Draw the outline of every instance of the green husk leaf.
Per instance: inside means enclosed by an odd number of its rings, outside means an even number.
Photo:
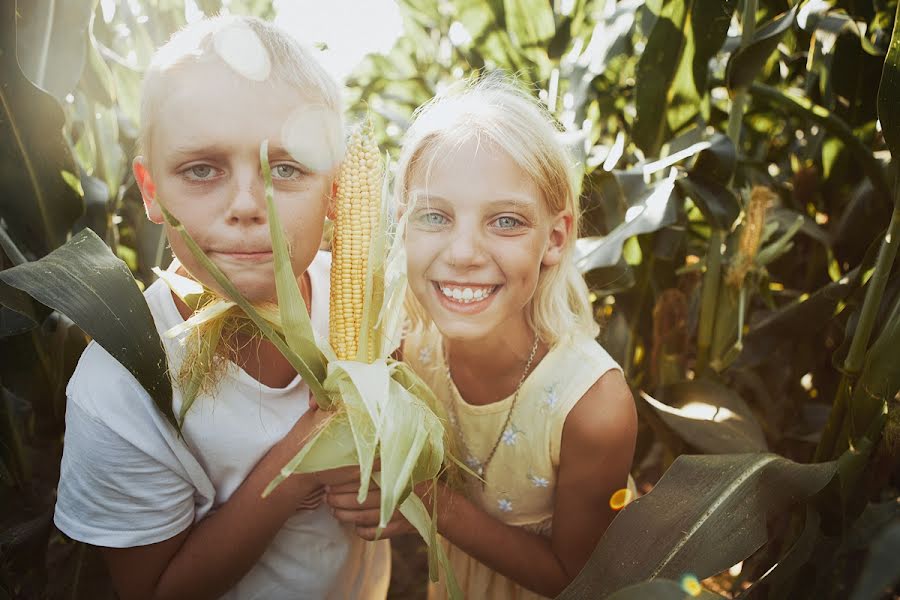
[[[266,497],[289,476],[296,473],[308,473],[348,466],[353,466],[357,464],[357,455],[354,447],[352,433],[346,413],[342,411],[335,411],[303,446],[299,452],[281,470],[279,474],[268,485],[261,496]]]
[[[185,276],[179,274],[173,270],[163,270],[158,267],[153,267],[152,270],[156,276],[163,280],[173,293],[175,293],[187,306],[196,311],[199,307],[202,295],[207,291],[200,282]]]
[[[222,299],[216,299],[208,305],[197,311],[188,319],[182,323],[171,328],[164,333],[164,336],[168,338],[174,338],[191,329],[215,319],[235,306],[234,302]]]
[[[398,504],[404,500],[417,482],[412,480],[414,469],[429,439],[429,433],[436,428],[428,425],[428,420],[437,418],[426,406],[395,380],[390,379],[389,405],[386,409],[380,447],[382,478],[390,484],[382,487],[382,499],[379,528],[386,526]],[[441,438],[431,439],[432,443],[442,443]],[[414,436],[410,437],[410,432],[414,432]],[[435,477],[436,472],[429,475]]]
[[[274,204],[274,192],[268,156],[268,144],[267,140],[260,145],[260,161],[265,184],[265,192],[273,253],[276,288],[283,333],[288,346],[308,365],[316,381],[324,381],[327,372],[325,358],[318,346],[316,337],[307,308],[299,288],[296,275],[293,270],[289,251],[279,216]],[[333,404],[329,397],[321,397],[315,394],[319,406],[328,410]]]
[[[401,513],[416,529],[428,546],[430,556],[434,552],[446,578],[445,584],[449,595],[452,600],[462,600],[463,595],[444,551],[437,539],[432,520],[423,502],[414,494],[410,494],[399,507]],[[432,581],[437,581],[436,573],[432,573],[430,568],[430,577]],[[429,558],[430,567],[434,562]]]
[[[329,377],[325,385],[330,387],[333,381],[338,382],[357,444],[361,479],[358,499],[361,503],[366,497],[374,462],[376,446],[382,439],[383,426],[386,416],[385,411],[389,396],[389,386],[390,376],[387,363],[381,359],[370,364],[354,361],[335,361],[329,364]],[[372,433],[371,439],[360,439],[365,430],[371,428]],[[368,416],[367,424],[363,414]]]
[[[276,330],[241,294],[225,275],[206,255],[182,225],[157,197],[156,199],[167,223],[176,231],[195,258],[223,290],[226,296],[235,302],[247,315],[259,329],[262,334],[274,345],[298,372],[309,387],[312,394],[317,398],[328,398],[327,394],[319,379],[316,378],[313,369],[302,357],[292,350],[285,340]]]
[[[179,423],[183,426],[185,415],[196,399],[202,388],[202,384],[207,375],[211,370],[216,348],[220,339],[225,320],[219,319],[213,322],[207,334],[206,342],[202,348],[197,362],[192,369],[189,380],[183,391],[181,407],[179,411]],[[166,332],[167,337],[172,330]]]

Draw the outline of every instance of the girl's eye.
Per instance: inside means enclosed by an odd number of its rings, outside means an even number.
[[[215,173],[214,169],[210,166],[201,164],[190,167],[184,172],[187,178],[192,180],[201,181],[210,179]]]
[[[505,229],[512,229],[523,225],[523,222],[516,218],[511,216],[501,216],[494,221],[494,223],[498,228]]]
[[[299,177],[302,173],[300,169],[294,166],[287,164],[277,164],[272,170],[273,177],[280,179],[291,179]]]

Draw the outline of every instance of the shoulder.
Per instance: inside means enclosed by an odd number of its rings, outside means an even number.
[[[637,416],[634,398],[621,370],[614,367],[605,371],[578,400],[568,414],[564,425],[562,442],[563,446],[576,446],[598,450],[616,448],[624,449],[633,447],[637,431]]]

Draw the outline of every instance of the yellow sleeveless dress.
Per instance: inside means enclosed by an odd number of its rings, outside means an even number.
[[[523,383],[507,429],[501,432],[514,396],[483,406],[466,404],[448,376],[439,333],[433,329],[416,338],[408,337],[404,346],[404,358],[429,385],[447,410],[448,427],[455,437],[460,451],[482,460],[487,457],[500,435],[500,442],[487,470],[485,487],[472,477],[467,477],[466,496],[497,520],[549,537],[551,533],[556,481],[562,431],[566,417],[574,405],[599,378],[610,369],[621,369],[615,360],[591,337],[577,336],[559,341],[535,367]],[[544,597],[528,590],[492,570],[445,540],[441,539],[465,598],[475,600],[530,600]],[[429,586],[429,600],[441,600],[448,597],[441,582]]]

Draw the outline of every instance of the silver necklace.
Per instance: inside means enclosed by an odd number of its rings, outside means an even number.
[[[486,459],[482,461],[478,460],[471,451],[460,426],[455,404],[452,376],[450,370],[449,361],[445,345],[444,354],[445,371],[448,391],[450,396],[451,422],[467,456],[465,462],[481,479],[483,489],[486,483],[486,471],[510,422],[511,416],[519,396],[521,388],[530,370],[537,351],[539,341],[536,335],[523,373],[518,383],[504,423]]]

